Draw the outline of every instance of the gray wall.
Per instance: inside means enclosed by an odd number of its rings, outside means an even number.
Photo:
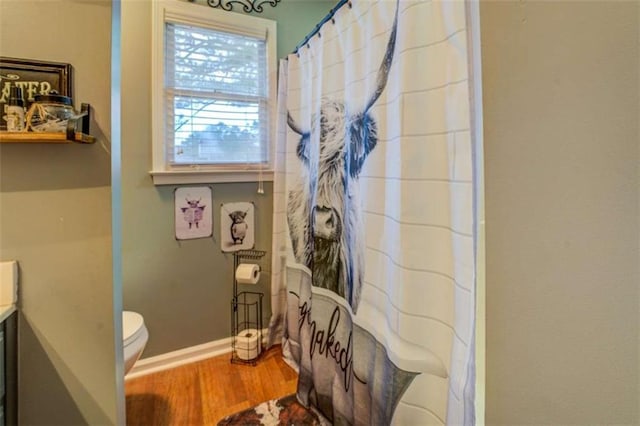
[[[110,157],[101,145],[109,146],[110,108],[110,41],[111,9],[109,1],[34,1],[0,1],[0,55],[72,63],[75,74],[75,101],[91,103],[95,116],[91,131],[100,141],[93,145],[0,144],[0,260],[17,259],[20,263],[19,362],[20,424],[36,425],[109,424],[116,420],[116,390],[112,274],[111,258]]]
[[[595,2],[481,1],[486,193],[487,400],[486,404],[487,424],[639,424],[639,247],[639,168],[638,97],[639,91],[638,2]]]
[[[269,255],[264,261],[267,270],[257,288],[265,293],[265,319],[269,316],[269,279],[272,219],[272,184],[265,184],[265,195],[258,195],[256,183],[228,184],[213,184],[214,238],[177,242],[174,237],[174,186],[154,186],[148,172],[151,168],[150,89],[150,48],[151,2],[124,2],[122,12],[122,43],[123,47],[122,68],[122,166],[123,210],[123,309],[138,311],[144,316],[151,337],[142,358],[152,356],[230,336],[230,304],[232,292],[233,256],[221,253],[219,239],[220,204],[224,202],[253,201],[256,205],[256,248],[268,251]],[[336,2],[284,0],[275,8],[265,4],[265,12],[259,16],[278,20],[278,56],[283,57],[295,47]],[[193,5],[207,12],[209,6]]]

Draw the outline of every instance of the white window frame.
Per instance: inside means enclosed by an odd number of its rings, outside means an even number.
[[[209,7],[177,0],[153,0],[152,42],[152,169],[150,173],[155,185],[230,182],[252,182],[261,180],[268,181],[273,180],[273,171],[275,143],[275,134],[277,57],[276,48],[277,44],[276,21],[214,9]],[[167,160],[166,127],[166,115],[164,97],[165,22],[198,26],[205,28],[251,36],[266,37],[268,89],[268,110],[267,137],[268,163],[264,165],[190,165],[172,166]]]

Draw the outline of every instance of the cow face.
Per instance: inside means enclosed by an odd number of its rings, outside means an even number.
[[[234,224],[238,224],[244,222],[247,212],[239,211],[234,211],[228,214],[230,218]]]
[[[362,112],[351,112],[345,102],[331,99],[322,99],[320,110],[312,118],[312,128],[308,131],[302,130],[289,113],[288,126],[301,137],[295,152],[303,165],[303,172],[298,186],[289,192],[287,216],[290,234],[296,260],[311,268],[314,286],[328,289],[345,298],[355,313],[359,302],[363,276],[364,237],[363,237],[360,200],[358,190],[358,178],[368,155],[375,148],[377,141],[377,125],[370,111],[386,85],[395,47],[397,24],[397,12],[383,61],[378,72],[377,85]]]

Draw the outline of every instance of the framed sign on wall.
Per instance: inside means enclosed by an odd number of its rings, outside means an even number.
[[[212,195],[212,191],[210,187],[202,186],[204,187],[179,187],[174,190],[175,202],[175,236],[176,240],[184,240],[202,238],[210,238],[213,234]]]
[[[220,237],[221,245],[222,252],[231,252],[250,249],[253,249],[255,245],[255,216],[254,212],[255,208],[253,202],[236,202],[232,203],[226,203],[221,205],[221,210],[220,227],[221,233]]]
[[[55,90],[58,94],[72,98],[72,68],[71,64],[36,60],[0,57],[0,112],[4,115],[6,105],[12,86],[21,87],[25,105],[27,109],[34,100],[35,95],[41,94],[46,95]],[[6,123],[0,119],[0,130],[6,130]]]

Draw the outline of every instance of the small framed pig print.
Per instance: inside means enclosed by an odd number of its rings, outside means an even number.
[[[212,237],[213,233],[212,194],[210,187],[180,187],[175,189],[175,239],[182,240]]]

